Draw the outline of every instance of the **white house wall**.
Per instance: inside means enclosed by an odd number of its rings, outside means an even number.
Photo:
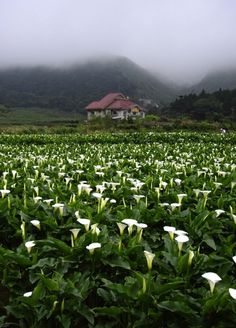
[[[102,111],[100,110],[95,110],[93,111],[88,111],[88,119],[90,119],[93,117],[99,117],[103,118],[107,116],[116,119],[126,119],[129,117],[135,118],[136,117],[145,117],[145,113],[142,111],[139,112],[135,114],[131,112],[128,110],[119,110],[115,111],[107,110]]]

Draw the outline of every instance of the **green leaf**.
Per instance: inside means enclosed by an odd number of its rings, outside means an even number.
[[[97,294],[104,300],[107,302],[116,302],[117,300],[117,298],[115,294],[112,290],[106,290],[102,288],[98,288],[97,290]]]
[[[123,268],[128,270],[132,270],[131,269],[129,262],[124,260],[120,257],[118,257],[118,258],[106,260],[102,260],[102,262],[106,265],[108,265],[112,267],[118,267]]]
[[[64,242],[60,240],[50,236],[49,235],[48,240],[43,240],[37,241],[37,244],[45,245],[53,246],[64,253],[66,255],[70,255],[72,253],[72,249]]]
[[[157,288],[157,295],[163,295],[170,292],[170,291],[181,288],[184,286],[184,282],[183,280],[179,280],[179,281],[169,283],[163,284],[165,285],[159,286]]]
[[[205,240],[204,238],[204,241],[208,246],[214,250],[216,250],[216,245],[214,239],[207,236]]]
[[[50,291],[58,291],[60,290],[58,282],[56,280],[42,276],[41,279],[46,288]]]
[[[30,269],[43,268],[46,266],[51,268],[55,267],[57,263],[57,259],[55,258],[51,258],[47,257],[47,258],[40,259],[35,265],[32,265]]]
[[[158,305],[159,308],[167,310],[171,312],[179,312],[181,313],[194,315],[197,313],[189,307],[185,302],[177,301],[165,301],[158,303]]]
[[[94,317],[95,313],[90,308],[85,305],[82,305],[82,303],[78,311],[81,315],[85,317],[89,323],[93,325],[94,323]]]
[[[116,306],[112,306],[110,307],[99,307],[93,308],[93,311],[98,314],[103,315],[112,316],[116,316],[124,312],[124,309]]]
[[[71,323],[72,319],[70,316],[62,314],[61,316],[57,316],[58,321],[61,323],[61,327],[65,328],[69,328],[71,327]]]
[[[0,255],[2,255],[1,260],[2,258],[5,262],[6,259],[14,262],[18,264],[23,267],[28,267],[32,264],[30,259],[26,256],[19,254],[16,253],[10,250],[6,249],[2,247],[0,247]]]

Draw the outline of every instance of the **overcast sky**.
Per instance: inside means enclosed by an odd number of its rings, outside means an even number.
[[[227,67],[231,65],[236,66],[236,0],[0,0],[0,67],[21,65],[48,64],[61,64],[79,61],[92,56],[117,55],[125,56],[146,68],[159,72],[174,81],[191,82],[201,78],[205,73],[213,69]]]

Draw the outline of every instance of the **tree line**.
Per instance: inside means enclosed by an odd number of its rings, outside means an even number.
[[[200,94],[192,93],[185,95],[180,96],[168,106],[164,108],[162,114],[166,114],[172,117],[186,118],[190,118],[195,120],[199,120],[220,121],[226,119],[236,120],[236,89],[232,90],[224,90],[220,89],[217,91],[212,93],[208,93],[203,89]]]

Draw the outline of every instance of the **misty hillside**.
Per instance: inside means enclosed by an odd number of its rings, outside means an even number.
[[[178,97],[174,102],[170,103],[168,107],[164,108],[162,113],[169,117],[171,116],[174,117],[190,118],[196,120],[201,120],[216,121],[221,122],[227,120],[232,122],[236,122],[236,89],[232,90],[224,90],[220,89],[220,90],[210,93],[203,90],[199,94],[193,93]]]
[[[168,103],[174,98],[174,92],[147,71],[126,58],[120,57],[108,60],[92,61],[82,65],[76,65],[65,68],[47,68],[43,67],[27,68],[19,68],[4,70],[0,71],[0,104],[12,107],[25,107],[54,108],[66,111],[78,110],[82,112],[84,107],[90,102],[99,98],[110,92],[121,92],[135,100],[142,98],[152,99],[159,104]]]
[[[236,89],[236,69],[231,69],[233,70],[218,71],[211,73],[207,75],[197,84],[191,87],[191,92],[193,92],[197,93],[202,91],[203,89],[208,92],[212,92],[216,91],[220,89],[229,89],[231,90]]]

